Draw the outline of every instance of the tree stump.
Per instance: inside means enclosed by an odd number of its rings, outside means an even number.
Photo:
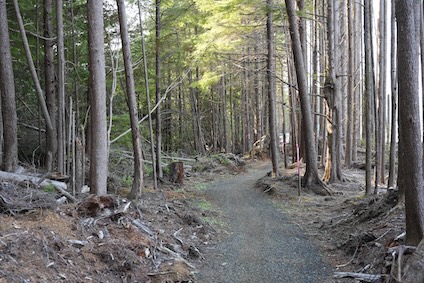
[[[183,162],[172,162],[169,166],[170,171],[169,176],[169,181],[174,183],[183,184],[184,180],[184,171]]]

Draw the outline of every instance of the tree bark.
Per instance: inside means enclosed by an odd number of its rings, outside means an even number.
[[[125,73],[127,101],[130,116],[130,120],[132,137],[132,142],[134,158],[134,174],[132,188],[130,194],[130,198],[135,199],[140,198],[143,185],[143,161],[140,136],[138,124],[138,114],[133,70],[131,52],[128,32],[126,12],[125,4],[124,0],[117,0],[118,12],[120,27],[121,38],[123,54]]]
[[[44,76],[44,82],[46,101],[49,114],[52,121],[53,131],[46,130],[46,147],[47,155],[46,166],[48,171],[53,171],[57,155],[57,148],[58,140],[56,128],[56,107],[55,74],[54,55],[53,26],[52,22],[53,14],[53,0],[44,0]]]
[[[372,143],[371,139],[372,131],[371,119],[372,107],[372,96],[374,95],[373,82],[372,53],[371,42],[371,19],[370,6],[371,4],[365,1],[364,17],[364,21],[365,55],[365,97],[365,121],[366,155],[366,194],[368,195],[372,193],[371,182],[371,157]]]
[[[275,74],[276,70],[275,63],[275,49],[273,21],[272,9],[273,5],[273,0],[267,0],[267,48],[268,50],[267,65],[268,96],[269,108],[270,142],[270,149],[272,165],[272,177],[279,177],[278,164],[278,152],[277,139],[276,116],[276,83]]]
[[[15,171],[18,161],[18,149],[17,126],[16,99],[12,58],[10,45],[10,41],[8,27],[8,21],[6,4],[6,0],[0,0],[0,79],[1,106],[3,129],[3,157],[2,164],[3,170],[10,172]]]
[[[57,43],[58,65],[57,69],[58,75],[58,113],[57,136],[57,159],[58,171],[65,174],[66,161],[65,156],[66,152],[65,141],[66,137],[65,132],[65,86],[66,82],[65,71],[65,60],[64,41],[63,18],[63,0],[57,0],[56,2],[57,14],[56,12],[57,26]],[[70,108],[70,113],[72,110]]]
[[[398,77],[399,91],[402,95],[399,96],[399,187],[404,189],[405,195],[405,204],[406,224],[407,242],[416,245],[421,241],[424,231],[424,197],[422,167],[422,148],[420,126],[418,80],[419,69],[417,63],[419,60],[417,49],[417,41],[414,16],[414,0],[398,0],[396,3],[396,16],[398,24],[398,61],[403,63],[398,65]]]
[[[378,115],[377,119],[376,160],[379,162],[376,162],[376,180],[375,193],[377,193],[378,183],[384,184],[385,166],[385,129],[386,87],[386,61],[387,57],[386,36],[387,31],[386,24],[386,7],[385,0],[380,0],[380,21],[379,23],[380,27],[379,64],[379,81],[378,100],[379,102],[377,115]]]
[[[351,167],[352,161],[352,148],[353,140],[354,108],[355,106],[353,102],[355,93],[354,89],[355,87],[354,83],[355,81],[354,76],[355,72],[354,59],[354,21],[354,0],[349,0],[348,5],[348,49],[349,53],[348,64],[348,84],[347,88],[348,92],[347,97],[347,111],[346,132],[345,165],[347,167]]]
[[[107,121],[106,113],[106,80],[105,67],[104,44],[103,29],[104,31],[103,14],[103,0],[87,0],[88,10],[88,34],[89,56],[89,88],[91,112],[91,133],[90,166],[90,184],[92,192],[98,195],[107,195],[108,154]]]
[[[327,18],[329,71],[326,80],[324,88],[324,93],[329,113],[328,112],[329,119],[327,127],[328,131],[328,147],[329,147],[323,180],[328,182],[343,181],[344,179],[341,170],[341,163],[342,123],[341,114],[342,108],[341,97],[341,87],[340,82],[337,76],[339,71],[339,67],[340,63],[338,62],[339,54],[339,48],[336,41],[338,37],[336,30],[337,23],[335,21],[338,17],[335,9],[334,0],[328,0],[328,14]]]
[[[389,168],[389,172],[388,187],[394,187],[396,170],[395,169],[396,158],[397,142],[397,115],[398,111],[397,106],[397,64],[396,60],[397,56],[396,51],[396,28],[395,7],[395,3],[396,2],[392,1],[391,18],[391,126],[390,149]]]
[[[161,36],[161,0],[155,0],[155,18],[156,22],[155,29],[155,37],[156,51],[155,55],[156,60],[155,65],[155,75],[156,73],[155,81],[156,103],[159,103],[161,98]],[[161,106],[159,105],[156,111],[156,171],[159,178],[163,178],[163,173],[161,165],[162,136]]]

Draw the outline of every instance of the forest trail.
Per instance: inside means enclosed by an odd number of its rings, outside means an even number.
[[[270,166],[261,166],[248,173],[242,174],[230,179],[215,182],[208,187],[207,194],[210,201],[219,208],[224,216],[230,236],[205,255],[208,263],[197,275],[198,282],[217,282],[221,283],[244,282],[294,282],[298,283],[309,282],[325,282],[324,278],[328,275],[330,268],[323,262],[319,251],[312,241],[305,236],[299,227],[292,223],[289,218],[276,208],[260,191],[255,189],[256,181],[270,171]]]

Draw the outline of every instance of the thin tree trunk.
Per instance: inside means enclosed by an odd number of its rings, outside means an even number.
[[[285,168],[287,168],[288,164],[286,144],[286,131],[287,133],[286,124],[286,104],[285,99],[286,101],[284,87],[285,86],[281,85],[281,89],[282,107],[282,140],[279,141],[282,148],[281,149],[283,155],[284,167]]]
[[[327,134],[327,126],[328,120],[322,117],[321,122],[320,130],[321,129],[320,135],[322,139],[321,147],[320,151],[321,155],[320,166],[325,168],[325,163],[327,159],[327,147],[328,141]],[[323,51],[327,49],[327,42],[326,38],[327,34],[324,28],[325,27],[321,27],[320,34],[320,48],[321,53],[320,60],[320,64],[324,69],[327,63],[328,58],[328,53]],[[320,110],[321,115],[325,115],[326,109],[326,105],[325,101],[321,97]],[[321,14],[325,16],[329,13],[326,5],[326,1],[323,1],[321,8]],[[324,85],[325,81],[320,75],[320,86]]]
[[[268,91],[269,113],[270,135],[270,149],[272,165],[272,177],[279,177],[278,164],[278,156],[277,158],[278,150],[277,142],[276,113],[276,81],[275,77],[276,73],[275,60],[275,49],[273,21],[272,9],[273,5],[273,0],[267,0],[267,42],[268,55],[267,60],[267,71]]]
[[[65,134],[65,83],[66,85],[65,69],[64,39],[63,22],[63,0],[57,0],[56,3],[57,37],[57,42],[58,64],[57,70],[58,74],[58,113],[57,136],[57,149],[58,171],[65,174],[65,153],[66,155],[65,142],[66,139]],[[69,113],[73,111],[71,108]]]
[[[371,182],[371,157],[372,143],[371,139],[372,131],[371,119],[372,111],[372,96],[374,95],[373,86],[373,75],[371,47],[371,23],[370,4],[365,2],[364,16],[365,58],[365,100],[365,123],[366,153],[366,194],[368,195],[372,193]]]
[[[391,18],[391,92],[391,129],[390,148],[389,171],[388,187],[394,187],[395,179],[395,164],[396,160],[397,140],[397,111],[398,113],[397,104],[397,64],[396,60],[397,56],[396,51],[396,29],[395,6],[395,1],[392,1]]]
[[[379,160],[376,163],[376,176],[375,193],[377,193],[378,185],[379,183],[384,184],[385,162],[384,154],[385,150],[385,140],[384,142],[385,134],[385,116],[386,76],[386,60],[387,56],[386,49],[386,35],[387,31],[385,18],[386,10],[385,0],[380,0],[380,23],[379,21],[380,28],[379,65],[379,89],[378,93],[379,97],[379,102],[377,114],[378,115],[377,119],[376,152],[376,160]]]
[[[312,84],[313,103],[314,113],[319,114],[320,96],[319,98],[320,92],[319,77],[320,75],[318,58],[319,50],[318,41],[319,43],[319,28],[320,24],[317,23],[319,22],[318,15],[319,11],[318,10],[318,0],[314,0],[314,5],[315,21],[313,21],[313,40],[312,63],[312,75],[313,73]],[[320,142],[321,138],[319,137],[320,127],[320,122],[321,116],[319,115],[314,115],[314,130],[315,136],[316,148],[317,154],[319,151]]]
[[[52,121],[53,131],[46,131],[46,148],[47,152],[46,165],[48,171],[53,171],[57,155],[57,148],[58,140],[56,128],[56,103],[55,80],[54,52],[53,29],[52,19],[53,17],[53,4],[52,0],[44,0],[44,76],[44,83],[47,107]]]
[[[357,157],[358,139],[362,138],[362,117],[361,113],[362,105],[363,79],[363,66],[362,62],[363,54],[362,56],[363,46],[363,27],[362,16],[364,13],[362,12],[363,6],[361,2],[355,1],[355,25],[354,23],[355,31],[355,50],[354,54],[355,58],[355,72],[354,79],[355,83],[354,85],[355,89],[354,104],[355,104],[354,111],[354,118],[355,122],[354,125],[355,131],[354,129],[353,149],[352,158],[354,162],[357,162]]]
[[[146,96],[148,111],[149,129],[151,157],[154,181],[154,188],[156,189],[158,188],[157,183],[157,173],[155,163],[154,139],[153,130],[153,125],[151,111],[149,80],[148,73],[147,58],[146,53],[145,38],[143,30],[142,18],[141,13],[141,5],[140,0],[138,0],[139,23],[140,25],[141,41],[142,47],[144,74],[145,84]]]
[[[227,102],[227,89],[226,82],[226,78],[225,74],[222,78],[223,98],[222,104],[223,110],[222,116],[223,120],[223,132],[224,148],[226,153],[232,152],[231,151],[229,133],[228,119]]]
[[[134,175],[130,198],[135,199],[139,198],[141,196],[141,192],[143,185],[143,162],[140,136],[138,125],[138,115],[135,89],[134,82],[134,76],[132,66],[132,62],[130,44],[128,33],[127,21],[125,4],[124,0],[117,0],[118,12],[122,45],[124,63],[126,84],[127,100],[130,116],[130,120],[132,136],[132,141],[134,157]]]
[[[155,0],[155,9],[156,7],[155,16],[156,22],[155,31],[156,55],[155,70],[156,75],[155,80],[156,89],[155,87],[156,97],[156,103],[159,103],[161,98],[161,36],[161,0]],[[156,111],[156,168],[159,179],[163,177],[163,173],[161,165],[162,136],[162,127],[161,106],[159,105]]]
[[[257,133],[255,137],[255,140],[259,140],[262,136],[263,134],[262,127],[262,109],[261,104],[262,102],[260,88],[260,78],[259,65],[258,58],[255,58],[255,67],[254,78],[255,100],[255,107],[256,125],[256,129]],[[258,49],[256,46],[254,51],[256,55],[258,53]]]
[[[345,163],[346,167],[351,167],[352,161],[352,150],[353,136],[353,132],[354,116],[353,118],[354,110],[353,112],[355,106],[353,102],[354,98],[354,81],[355,83],[354,75],[355,71],[354,64],[354,9],[354,0],[349,0],[348,7],[348,38],[349,48],[348,68],[349,72],[348,83],[347,90],[348,88],[347,103],[347,119],[346,123],[347,125],[346,134]]]

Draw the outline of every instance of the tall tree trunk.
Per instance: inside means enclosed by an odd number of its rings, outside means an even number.
[[[324,181],[332,182],[344,180],[341,170],[341,154],[342,132],[342,121],[341,117],[342,113],[341,92],[340,93],[341,87],[338,77],[339,64],[338,60],[339,56],[339,48],[336,41],[338,37],[336,30],[337,23],[335,21],[338,17],[335,9],[334,0],[328,0],[328,17],[327,15],[328,44],[329,72],[327,76],[324,88],[324,93],[328,108],[330,118],[327,126],[328,132],[328,141],[329,153],[327,157],[325,172],[323,178]]]
[[[17,127],[17,123],[16,104],[14,78],[12,59],[9,35],[7,11],[6,4],[6,0],[0,0],[0,79],[1,109],[3,128],[3,150],[2,169],[8,172],[12,172],[16,169],[18,161],[18,150]]]
[[[421,52],[420,56],[421,62],[421,81],[422,89],[424,89],[424,5],[423,1],[417,1],[420,2],[420,18],[419,22],[420,26],[420,48]],[[422,123],[424,126],[424,106],[422,110],[423,119]],[[424,97],[424,91],[422,91],[422,100]],[[424,165],[424,153],[423,155],[423,163]],[[423,140],[424,138],[424,131],[423,133]],[[423,170],[424,170],[424,166],[423,165]]]
[[[262,117],[262,107],[261,105],[263,102],[261,98],[260,83],[260,82],[259,61],[258,63],[259,58],[256,57],[255,60],[254,84],[255,94],[255,106],[256,128],[256,132],[255,141],[260,139],[261,138],[263,134]],[[255,47],[255,54],[258,54],[258,49],[259,48]]]
[[[143,184],[143,162],[140,136],[138,125],[138,116],[134,78],[130,45],[128,33],[127,21],[125,4],[124,0],[117,0],[118,11],[121,37],[126,81],[127,103],[129,108],[133,150],[134,158],[134,175],[131,193],[130,194],[130,198],[135,199],[140,197]]]
[[[372,132],[372,122],[371,118],[372,114],[372,97],[374,94],[373,76],[373,72],[372,63],[373,65],[371,42],[371,19],[370,6],[371,4],[365,1],[364,18],[365,56],[365,98],[365,123],[366,153],[366,194],[372,194],[371,181],[371,160],[372,142],[371,138]]]
[[[320,133],[319,133],[322,139],[320,151],[321,155],[320,166],[325,168],[325,163],[327,159],[327,147],[328,141],[327,134],[327,126],[328,120],[325,118],[321,118]],[[324,70],[327,63],[328,58],[328,52],[323,52],[328,48],[326,42],[327,44],[326,35],[327,35],[325,27],[321,27],[320,34],[320,40],[319,42],[321,54],[320,58],[320,62],[319,62]],[[319,112],[324,115],[326,111],[326,105],[325,101],[321,97],[321,100]],[[323,1],[321,7],[321,14],[325,16],[329,13],[326,5],[326,1]],[[323,86],[325,84],[325,80],[320,75],[320,86]]]
[[[348,5],[348,48],[349,52],[348,65],[348,84],[347,88],[348,92],[347,97],[347,118],[346,125],[347,123],[346,134],[345,163],[346,167],[350,167],[352,163],[352,155],[353,133],[353,129],[354,119],[353,115],[355,106],[353,102],[354,98],[355,89],[354,81],[355,83],[354,74],[355,76],[354,55],[354,17],[354,0],[349,0]]]
[[[283,153],[284,168],[287,168],[288,164],[288,158],[286,143],[286,134],[287,130],[286,125],[286,108],[287,106],[285,100],[286,102],[285,93],[285,89],[284,85],[281,85],[281,89],[282,109],[282,135],[283,139],[279,141],[282,148],[281,149],[282,155]]]
[[[227,88],[226,81],[227,79],[225,74],[222,78],[222,84],[223,98],[222,105],[223,111],[222,115],[223,121],[223,132],[224,148],[226,153],[232,152],[231,151],[230,136],[228,122],[227,100]]]
[[[156,54],[155,71],[156,75],[155,79],[156,103],[159,103],[161,98],[161,36],[161,0],[155,0],[155,9],[156,7],[155,16],[156,21],[155,32]],[[161,106],[159,105],[156,111],[156,168],[159,179],[163,177],[163,173],[161,163],[162,138],[162,127]]]
[[[354,104],[355,104],[353,117],[355,121],[354,126],[354,132],[353,145],[352,160],[357,163],[357,157],[358,139],[362,138],[362,114],[361,116],[363,89],[363,63],[362,65],[363,57],[363,31],[363,23],[362,19],[363,13],[362,9],[363,9],[362,1],[355,1],[355,44],[354,42],[355,49],[354,53],[355,59],[355,72],[354,79],[355,83],[354,85],[355,89],[354,96]]]
[[[241,85],[242,83],[241,96],[241,101],[240,105],[241,109],[240,113],[241,129],[241,140],[242,152],[245,153],[249,151],[250,146],[247,141],[247,121],[246,104],[247,98],[246,100],[247,92],[247,84],[246,71],[245,71],[247,67],[245,62],[243,60],[243,65],[242,80]]]
[[[307,88],[305,68],[304,66],[302,49],[301,47],[296,13],[293,0],[285,0],[289,23],[290,32],[292,41],[292,47],[296,69],[297,79],[298,83],[303,123],[304,139],[306,152],[305,153],[306,171],[303,180],[303,184],[314,191],[321,194],[329,194],[331,193],[321,181],[318,174],[317,157],[315,146],[315,141],[313,131],[313,121],[311,113],[311,106]]]
[[[391,129],[390,148],[389,171],[388,187],[394,187],[395,179],[395,164],[396,160],[397,140],[397,111],[398,113],[397,104],[397,64],[396,60],[397,56],[396,51],[396,28],[395,5],[395,1],[392,1],[391,18],[391,93]]]
[[[56,102],[55,79],[54,52],[54,38],[52,21],[53,15],[53,4],[52,0],[44,0],[44,76],[44,83],[47,107],[50,117],[52,121],[53,131],[46,131],[46,148],[47,152],[46,165],[48,171],[53,171],[57,155],[57,148],[58,140],[56,128]]]
[[[320,26],[318,16],[319,12],[318,5],[318,0],[314,0],[314,5],[315,21],[313,21],[313,34],[312,32],[313,38],[312,65],[312,72],[313,76],[312,81],[313,108],[315,113],[319,114],[320,99],[319,94],[320,96],[320,82],[319,78],[320,74],[318,58],[319,50],[319,28]],[[319,152],[320,140],[319,134],[320,130],[320,123],[321,115],[314,115],[314,131],[315,135],[316,147],[317,152]]]
[[[63,0],[57,0],[56,3],[57,37],[57,43],[58,65],[57,69],[58,75],[58,112],[57,135],[57,149],[58,171],[65,174],[65,153],[66,155],[65,142],[66,138],[65,131],[65,86],[66,82],[65,71],[64,31],[63,22]],[[68,114],[72,113],[72,109],[70,109]]]
[[[158,188],[157,183],[157,173],[155,163],[154,137],[153,132],[153,128],[151,108],[150,97],[149,77],[148,72],[147,58],[146,53],[145,38],[143,30],[143,25],[141,11],[141,5],[140,0],[137,1],[138,5],[139,19],[141,38],[142,49],[143,59],[143,66],[145,83],[145,87],[147,104],[148,114],[149,126],[150,148],[152,165],[154,182],[154,188],[156,189]]]
[[[307,36],[306,25],[306,21],[303,15],[304,11],[305,1],[303,0],[296,0],[297,6],[299,13],[302,16],[299,16],[299,33],[300,39],[303,55],[304,62],[307,62]]]
[[[376,160],[379,160],[376,163],[376,180],[375,193],[377,193],[378,183],[384,184],[385,166],[385,160],[384,156],[385,150],[385,127],[386,85],[386,61],[387,57],[386,36],[387,31],[386,24],[386,10],[387,12],[385,1],[387,0],[380,0],[380,30],[379,63],[379,87],[378,96],[379,102],[378,109],[376,149]]]
[[[276,81],[275,74],[276,76],[275,57],[275,49],[273,21],[272,9],[273,5],[273,0],[267,0],[267,47],[268,50],[267,65],[268,97],[269,107],[270,141],[270,149],[272,165],[272,177],[279,177],[278,164],[278,152],[277,139],[276,116]]]
[[[106,106],[106,79],[105,66],[104,41],[103,4],[103,0],[87,0],[88,24],[88,36],[89,58],[89,89],[91,112],[90,116],[91,120],[90,169],[90,184],[92,192],[98,195],[103,195],[107,193],[108,156],[108,148]]]
[[[396,3],[396,16],[398,24],[398,62],[403,62],[398,67],[398,71],[399,93],[403,94],[399,96],[399,188],[403,187],[405,194],[405,205],[407,242],[416,246],[423,237],[424,229],[424,201],[422,157],[422,148],[420,127],[418,79],[419,69],[416,63],[419,60],[417,50],[417,34],[414,16],[414,0],[398,0]]]

